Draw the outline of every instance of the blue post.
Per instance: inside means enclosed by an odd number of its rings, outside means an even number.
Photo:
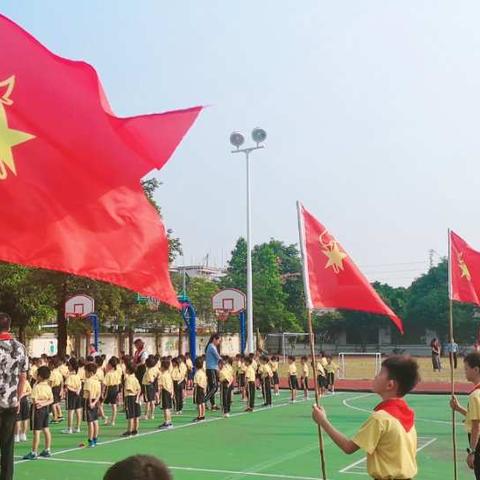
[[[94,336],[94,343],[95,349],[98,353],[99,349],[99,318],[97,314],[93,313],[87,316],[90,319]]]
[[[186,325],[188,330],[189,344],[189,349],[190,355],[192,362],[195,362],[196,356],[196,312],[193,306],[185,295],[183,295],[178,298],[182,305],[182,316]]]
[[[245,311],[243,310],[239,313],[240,329],[240,354],[244,354],[246,346],[246,318]]]

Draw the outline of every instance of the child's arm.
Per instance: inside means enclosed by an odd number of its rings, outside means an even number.
[[[99,401],[100,397],[100,396],[95,397],[97,398],[90,399],[90,408],[93,409]]]
[[[35,405],[37,409],[53,404],[53,399],[51,400],[42,400],[44,401],[39,400],[35,402]]]
[[[458,400],[455,395],[452,395],[450,402],[451,409],[458,412],[464,416],[466,415],[467,411],[466,409],[459,404]]]
[[[470,439],[470,448],[474,453],[476,450],[477,444],[480,438],[480,420],[472,420],[472,427]],[[474,467],[475,453],[468,455],[467,460],[467,464],[472,470]]]
[[[337,446],[347,454],[351,454],[359,450],[359,446],[343,434],[334,428],[332,424],[327,419],[325,411],[322,407],[318,407],[314,404],[313,409],[312,416],[315,422],[322,427],[329,436]]]

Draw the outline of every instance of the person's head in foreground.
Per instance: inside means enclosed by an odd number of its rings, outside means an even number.
[[[418,364],[415,360],[407,356],[390,356],[382,362],[381,370],[376,376],[373,381],[372,390],[383,398],[403,397],[415,387],[419,380]]]
[[[464,360],[464,364],[465,378],[469,381],[475,384],[479,383],[480,377],[480,352],[471,352],[465,356]]]
[[[165,464],[155,457],[147,455],[135,455],[118,462],[109,468],[105,474],[102,480],[172,480],[170,473]]]

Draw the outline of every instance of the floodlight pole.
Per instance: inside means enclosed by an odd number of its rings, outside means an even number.
[[[253,287],[252,274],[251,235],[252,231],[251,224],[251,193],[250,170],[250,166],[249,157],[251,152],[255,150],[263,149],[265,146],[256,144],[258,146],[241,149],[232,150],[231,153],[244,153],[246,160],[246,195],[247,217],[247,353],[254,353],[253,315]]]

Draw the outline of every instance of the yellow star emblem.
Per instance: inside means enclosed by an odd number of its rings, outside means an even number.
[[[463,254],[459,253],[461,254],[458,254],[458,265],[460,269],[461,273],[461,278],[466,278],[469,282],[471,279],[471,275],[469,271],[468,267],[463,259]]]
[[[336,240],[332,239],[328,242],[323,241],[323,237],[327,232],[326,230],[320,235],[319,240],[322,248],[322,252],[328,259],[324,269],[326,269],[331,267],[335,273],[338,273],[344,269],[343,264],[343,260],[349,256],[340,249]]]
[[[13,104],[13,102],[10,97],[14,87],[16,77],[12,76],[0,83],[0,92],[4,86],[6,89],[2,97],[0,95],[0,180],[6,179],[8,175],[7,168],[14,174],[16,175],[16,168],[12,151],[13,147],[32,139],[36,136],[21,131],[9,128],[8,125],[6,111],[4,105],[9,106]]]

